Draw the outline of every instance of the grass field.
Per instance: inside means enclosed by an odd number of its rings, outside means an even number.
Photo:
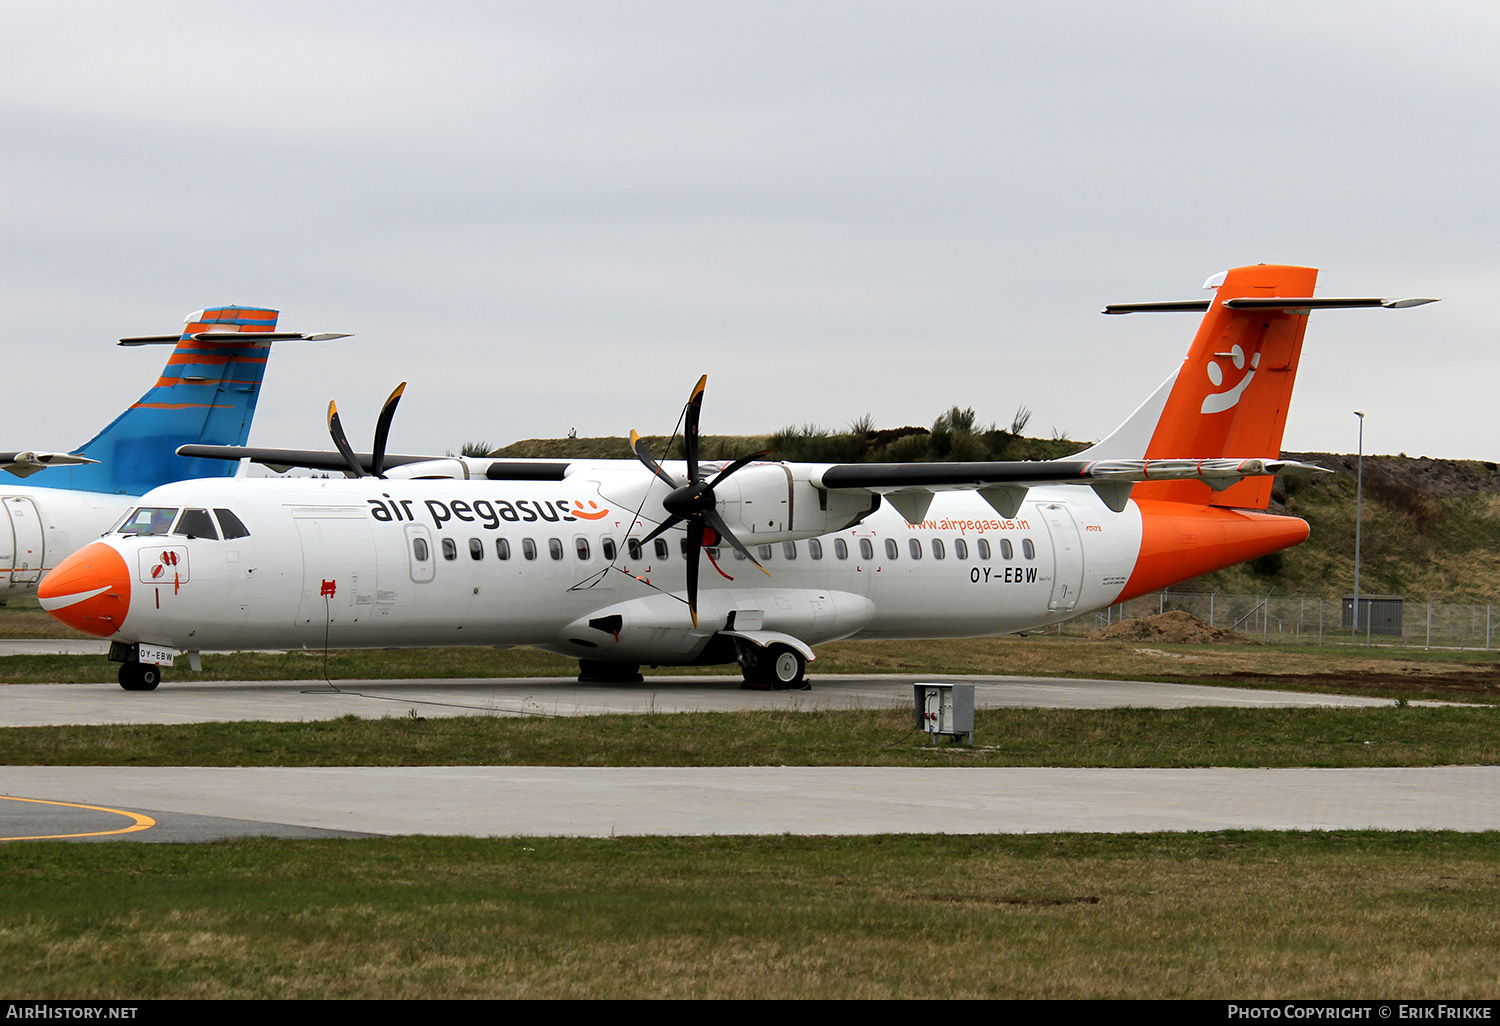
[[[1500,762],[1500,735],[1495,708],[1244,709],[1199,707],[1186,709],[1042,710],[980,710],[976,715],[976,746],[932,746],[912,728],[910,711],[694,713],[543,718],[341,719],[315,722],[25,727],[0,729],[0,765],[344,766],[517,765],[588,766],[834,766],[1315,767],[1469,765]]]
[[[1500,863],[1496,835],[1215,833],[1194,835],[894,836],[863,838],[402,839],[286,842],[257,840],[193,846],[37,843],[0,847],[0,968],[9,994],[31,998],[822,997],[1493,998],[1500,989]]]

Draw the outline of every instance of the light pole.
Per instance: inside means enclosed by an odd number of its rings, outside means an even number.
[[[1360,568],[1361,546],[1362,504],[1362,444],[1364,411],[1355,409],[1354,413],[1359,420],[1357,468],[1356,542],[1354,560],[1354,595],[1353,628],[1356,635],[1359,627],[1360,611]]]

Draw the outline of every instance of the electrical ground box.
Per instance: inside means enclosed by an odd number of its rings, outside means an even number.
[[[972,743],[974,716],[974,684],[914,683],[914,710],[916,727],[932,735],[935,743],[940,734],[962,739],[966,743]]]

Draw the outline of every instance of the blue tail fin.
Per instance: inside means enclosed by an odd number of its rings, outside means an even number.
[[[140,496],[156,486],[183,479],[233,476],[238,464],[217,460],[184,458],[175,453],[184,444],[245,445],[272,342],[256,336],[274,333],[280,312],[271,309],[228,306],[191,314],[158,382],[98,435],[74,452],[100,461],[96,464],[49,468],[29,476],[26,485]],[[210,341],[201,337],[205,332],[216,336]]]

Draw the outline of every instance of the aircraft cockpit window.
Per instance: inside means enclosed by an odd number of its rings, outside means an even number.
[[[504,538],[496,538],[496,555],[498,560],[509,560],[511,557],[511,548],[508,539]]]
[[[580,562],[588,562],[591,557],[591,548],[588,539],[582,536],[578,536],[575,540],[575,544],[577,556]]]
[[[981,538],[977,540],[977,548],[978,558],[982,561],[989,561],[991,557],[991,548],[987,539]],[[1008,544],[1002,540],[1002,546]]]
[[[206,509],[189,508],[184,510],[173,531],[174,535],[213,540],[218,540],[218,533],[213,521]]]
[[[655,540],[654,547],[655,554],[658,559],[665,559],[669,557],[669,546],[665,539],[659,538]]]
[[[1034,543],[1029,537],[1022,541],[1023,556],[1028,560],[1033,560],[1037,557]]]
[[[797,558],[797,552],[795,542],[788,541],[783,543],[783,554],[785,558],[791,560]]]
[[[135,510],[121,524],[117,530],[121,535],[167,535],[178,511],[176,507],[140,507]]]
[[[564,547],[561,539],[553,537],[548,540],[548,548],[550,558],[555,561],[561,561],[564,557]]]
[[[222,535],[225,540],[230,540],[249,536],[250,532],[233,512],[227,509],[215,508],[214,512],[217,516],[222,530]]]
[[[886,538],[884,546],[887,558],[894,561],[899,558],[899,548],[897,543],[894,538]]]
[[[442,538],[441,543],[442,551],[444,559],[448,561],[453,561],[457,559],[457,546],[455,541],[451,538]]]
[[[955,558],[959,560],[967,560],[968,556],[968,549],[967,542],[963,539],[954,539],[954,550]]]
[[[834,553],[836,558],[840,560],[846,560],[849,554],[847,542],[842,538],[836,538],[834,542]]]
[[[643,554],[641,542],[637,539],[632,538],[627,540],[627,551],[631,561],[639,561],[643,558]]]
[[[522,549],[524,558],[529,561],[535,561],[538,556],[538,552],[535,540],[531,538],[524,538],[522,541]]]
[[[1000,544],[1002,558],[1007,561],[1014,560],[1014,552],[1012,544],[1008,539],[1001,539]]]
[[[484,555],[484,546],[482,540],[478,538],[471,538],[468,542],[469,552],[472,560],[479,561],[483,559]]]
[[[914,537],[909,539],[909,549],[910,555],[913,560],[920,560],[923,555],[923,549],[919,539]]]
[[[810,539],[808,543],[809,553],[809,557],[814,560],[820,560],[824,557],[821,543],[818,539]]]
[[[946,555],[944,543],[941,539],[934,538],[931,543],[933,559],[943,560]]]

